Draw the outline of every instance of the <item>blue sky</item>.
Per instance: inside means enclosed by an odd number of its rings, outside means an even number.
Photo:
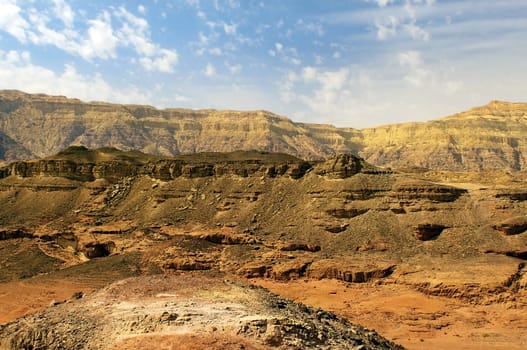
[[[14,89],[75,97],[87,101],[148,104],[161,108],[172,107],[251,110],[265,109],[300,122],[327,123],[343,127],[363,128],[389,123],[430,120],[486,103],[492,100],[527,101],[527,0],[521,0],[251,0],[95,1],[73,0],[0,0],[0,89]]]

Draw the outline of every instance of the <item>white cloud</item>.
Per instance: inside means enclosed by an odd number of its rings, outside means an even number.
[[[154,56],[157,49],[156,45],[150,41],[148,32],[149,28],[147,21],[134,15],[126,10],[124,7],[120,7],[115,13],[122,22],[122,26],[118,31],[119,40],[127,46],[131,46],[140,54],[146,56]]]
[[[221,56],[223,52],[222,51],[220,48],[216,47],[211,49],[210,48],[209,53],[212,55],[217,56]]]
[[[199,43],[202,45],[208,45],[210,40],[211,39],[202,32],[199,32],[198,35],[199,39]]]
[[[146,56],[141,58],[140,60],[142,64],[147,70],[152,71],[157,71],[167,73],[171,73],[174,71],[174,67],[178,61],[178,56],[176,52],[172,50],[164,49],[159,49],[154,56]]]
[[[147,103],[153,97],[141,91],[135,87],[117,88],[108,84],[99,74],[91,75],[82,75],[77,71],[73,65],[65,65],[62,72],[56,72],[38,65],[33,64],[29,53],[25,51],[24,52],[10,51],[6,52],[0,50],[0,89],[17,89],[32,93],[44,93],[58,95],[64,95],[90,101],[95,100],[101,100],[122,103]]]
[[[298,75],[292,72],[289,73],[286,78],[281,84],[281,97],[284,102],[299,101],[306,105],[314,112],[320,115],[329,115],[333,113],[343,104],[347,104],[346,100],[352,96],[349,87],[350,69],[346,67],[335,70],[328,70],[320,69],[308,66],[303,68],[300,75],[301,79],[299,80]],[[296,90],[304,90],[307,87],[307,92],[300,94],[292,93]],[[301,81],[307,86],[301,87],[297,84]]]
[[[55,6],[54,11],[56,16],[61,19],[65,26],[68,27],[72,27],[74,22],[75,16],[75,15],[69,4],[65,3],[64,0],[53,0],[53,2]]]
[[[285,47],[281,42],[276,42],[273,49],[268,50],[268,54],[272,57],[280,57],[283,62],[294,65],[301,65],[302,61],[298,57],[298,52],[296,48],[292,47]]]
[[[224,22],[222,24],[224,31],[227,35],[236,35],[237,31],[237,25],[232,23],[229,24]]]
[[[240,73],[243,67],[239,64],[235,65],[227,65],[228,68],[231,74],[236,74]]]
[[[399,26],[399,21],[396,17],[392,16],[388,16],[383,22],[378,21],[374,23],[377,29],[377,38],[380,40],[384,40],[391,36],[395,36],[397,32],[398,24]]]
[[[411,51],[402,52],[398,54],[398,61],[401,66],[406,67],[415,68],[421,66],[423,62],[422,59],[420,52],[411,50]]]
[[[20,15],[21,9],[17,4],[16,0],[5,0],[0,3],[0,29],[5,31],[15,37],[19,41],[24,43],[27,41],[27,37],[26,32],[29,28],[29,23]]]
[[[177,94],[174,96],[174,100],[177,102],[182,103],[187,103],[191,101],[192,100],[188,97],[181,95]]]
[[[103,11],[94,18],[86,20],[87,29],[83,34],[73,27],[75,19],[75,14],[69,5],[63,0],[52,0],[54,5],[52,12],[40,11],[33,9],[22,10],[15,1],[7,0],[7,2],[0,4],[0,29],[9,33],[22,43],[30,42],[36,45],[52,45],[72,55],[77,55],[88,61],[96,59],[106,60],[116,58],[119,47],[132,47],[139,56],[138,60],[147,70],[165,72],[173,72],[178,60],[177,50],[163,48],[151,41],[148,22],[143,18],[135,16],[123,7],[113,8],[109,11]],[[63,28],[51,27],[50,23],[55,19],[59,19],[64,24]],[[52,14],[56,18],[49,18]],[[141,4],[139,8],[141,13]]]
[[[415,24],[415,22],[411,22],[403,26],[405,29],[413,39],[420,39],[424,41],[428,41],[430,36],[428,32],[424,30],[420,27]]]
[[[376,12],[364,12],[361,14],[354,14],[351,18],[359,22],[363,21],[369,17],[373,19],[373,23],[376,29],[376,35],[378,40],[382,41],[391,37],[395,37],[401,33],[405,33],[415,40],[429,41],[430,36],[429,32],[422,27],[418,22],[418,12],[425,11],[422,9],[431,7],[436,2],[432,0],[405,0],[400,4],[396,6],[387,7],[388,4],[395,3],[395,1],[381,0],[374,1],[383,9]],[[401,32],[399,29],[403,29]]]
[[[210,63],[208,63],[204,71],[203,72],[205,76],[210,77],[214,77],[216,74],[216,70],[214,66]]]
[[[196,7],[196,8],[200,6],[200,0],[185,0],[185,1],[188,5],[192,7]]]
[[[142,15],[146,14],[146,9],[144,5],[140,4],[141,5],[138,5],[137,9],[139,13],[144,14]]]
[[[428,78],[431,76],[432,72],[424,68],[424,65],[421,54],[420,52],[411,50],[411,51],[402,52],[398,54],[398,59],[400,66],[406,69],[406,74],[403,79],[412,85],[412,86],[419,87],[423,86]]]
[[[308,66],[309,67],[304,67],[302,71],[302,78],[306,81],[310,81],[315,80],[318,74],[318,72],[316,68]]]
[[[178,55],[176,50],[172,49],[161,48],[158,44],[153,43],[150,38],[148,22],[144,19],[136,16],[129,12],[122,6],[116,11],[116,15],[123,21],[122,26],[118,31],[117,35],[122,43],[132,46],[138,54],[142,56],[138,61],[148,70],[169,73],[173,72],[178,60]]]
[[[447,81],[445,85],[445,93],[448,95],[453,95],[460,91],[463,88],[464,84],[462,81],[458,80],[453,80],[455,81]]]
[[[321,23],[313,22],[307,22],[302,19],[299,19],[296,24],[297,24],[297,27],[301,30],[309,33],[313,33],[320,37],[325,35],[324,29]]]
[[[240,6],[240,1],[238,0],[228,0],[228,5],[232,8],[239,8]]]
[[[295,65],[301,65],[302,61],[298,59],[293,57],[288,57],[287,60],[291,63]]]
[[[384,7],[391,3],[392,3],[396,0],[374,0],[372,1],[376,2],[379,7]]]
[[[206,13],[204,11],[200,10],[199,9],[196,13],[196,16],[202,20],[206,20],[207,18]]]
[[[104,59],[113,58],[116,56],[115,50],[119,39],[114,34],[109,13],[105,12],[96,19],[89,21],[89,27],[85,38],[81,43],[77,45],[80,56],[86,59],[91,59],[96,57]]]

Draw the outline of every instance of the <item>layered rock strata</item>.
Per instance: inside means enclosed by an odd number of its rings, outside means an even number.
[[[495,101],[452,116],[427,122],[396,124],[364,129],[339,128],[329,125],[297,123],[267,111],[229,111],[168,109],[160,110],[150,106],[120,105],[98,102],[87,103],[65,97],[23,93],[18,91],[0,91],[0,160],[9,161],[48,157],[72,145],[81,145],[91,148],[110,146],[125,150],[138,150],[148,153],[166,156],[204,152],[228,152],[236,150],[252,150],[287,153],[306,160],[325,159],[339,153],[353,153],[378,166],[398,168],[420,168],[451,170],[464,170],[505,169],[513,171],[525,170],[527,166],[527,104]]]

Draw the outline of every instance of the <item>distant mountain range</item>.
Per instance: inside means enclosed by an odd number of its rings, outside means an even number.
[[[427,122],[394,124],[364,129],[338,128],[330,125],[298,123],[266,111],[219,111],[215,110],[159,109],[150,106],[113,104],[101,102],[83,102],[77,99],[39,94],[29,94],[18,91],[0,90],[0,161],[8,162],[16,160],[47,157],[73,145],[82,145],[89,148],[112,147],[124,150],[135,150],[164,156],[213,151],[255,150],[286,153],[308,160],[327,158],[337,153],[353,153],[376,165],[395,168],[417,167],[440,170],[472,170],[503,169],[513,171],[527,170],[527,103],[513,103],[497,101],[451,116]]]

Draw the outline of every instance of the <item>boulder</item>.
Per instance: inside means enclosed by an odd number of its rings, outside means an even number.
[[[322,259],[312,263],[307,270],[306,274],[309,278],[318,279],[338,279],[346,282],[361,283],[367,282],[378,279],[384,278],[392,274],[395,268],[395,265],[390,263],[364,263],[359,261],[355,262],[344,259]]]

